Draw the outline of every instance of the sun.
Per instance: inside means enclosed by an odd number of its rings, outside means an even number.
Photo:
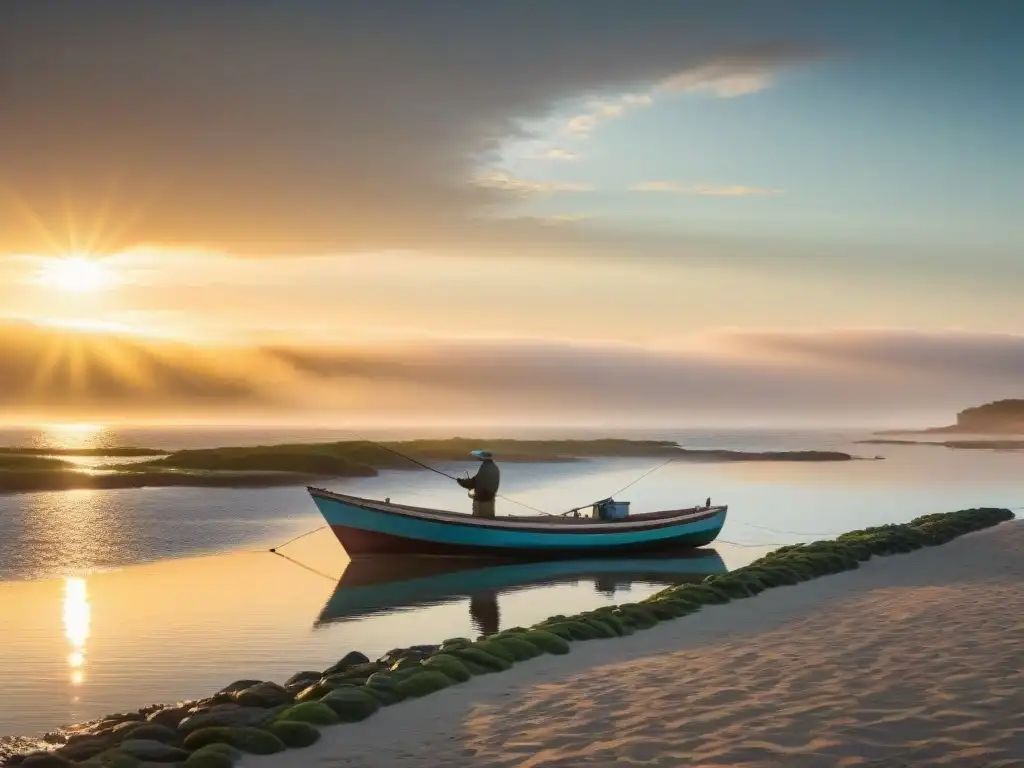
[[[112,281],[112,277],[107,267],[98,259],[79,254],[49,260],[39,272],[38,283],[60,291],[80,293],[98,292],[108,287]]]

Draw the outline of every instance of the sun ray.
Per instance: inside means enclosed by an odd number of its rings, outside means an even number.
[[[9,203],[50,247],[52,254],[60,253],[64,250],[60,244],[43,222],[21,198],[12,190],[6,187],[0,187],[0,192],[7,198]]]

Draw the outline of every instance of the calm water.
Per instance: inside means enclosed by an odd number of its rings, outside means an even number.
[[[983,505],[1024,505],[1024,453],[953,452],[939,447],[850,445],[856,434],[729,431],[632,435],[678,439],[687,446],[750,449],[839,448],[888,460],[830,464],[669,464],[624,493],[636,512],[712,499],[731,505],[728,524],[714,552],[706,558],[617,561],[504,568],[480,566],[462,573],[411,571],[409,564],[350,565],[339,544],[324,530],[294,542],[276,556],[266,549],[322,524],[304,488],[246,490],[166,489],[56,492],[0,497],[0,734],[30,733],[153,702],[201,696],[243,676],[282,679],[298,670],[323,668],[353,648],[373,656],[398,646],[533,622],[552,614],[642,598],[662,587],[742,564],[778,545],[885,522],[900,522],[923,513]],[[540,509],[557,511],[612,493],[654,465],[648,460],[605,460],[569,465],[505,465],[502,492]],[[136,445],[165,448],[351,437],[310,432],[145,430],[116,433],[67,429],[0,433],[0,443],[43,446]],[[468,511],[469,501],[449,480],[415,470],[330,484],[354,493]]]

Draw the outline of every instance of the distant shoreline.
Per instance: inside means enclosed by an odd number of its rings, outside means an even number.
[[[151,487],[259,488],[305,485],[330,479],[378,476],[381,470],[421,470],[414,463],[392,452],[398,451],[426,463],[466,461],[471,448],[486,444],[502,463],[567,463],[602,458],[661,458],[691,462],[829,462],[858,460],[852,454],[835,451],[776,451],[762,452],[686,449],[671,441],[620,440],[616,439],[543,441],[453,439],[409,441],[386,444],[388,450],[359,441],[184,450],[168,452],[150,448],[90,449],[68,449],[0,448],[0,493],[23,493],[44,491],[90,489],[133,489]],[[133,457],[155,457],[147,461],[108,464],[97,469],[83,468],[65,459],[77,456],[122,458]]]
[[[857,441],[857,444],[884,445],[916,445],[941,447],[958,450],[985,450],[1008,451],[1024,450],[1024,440],[983,440],[941,441],[892,439],[868,439]]]

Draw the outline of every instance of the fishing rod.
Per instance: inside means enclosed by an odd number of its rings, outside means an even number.
[[[617,491],[608,496],[586,505],[571,509],[561,513],[561,516],[567,516],[583,509],[612,499],[637,483],[659,469],[676,460],[675,456],[647,471]]]
[[[421,462],[398,451],[393,449],[386,445],[365,438],[353,432],[356,437],[361,440],[375,446],[388,451],[417,465],[425,469],[453,480],[457,480],[457,478],[449,474]]]
[[[362,441],[388,451],[417,465],[425,469],[453,480],[458,481],[458,478],[421,462],[398,451],[386,445],[368,439],[352,431],[353,435]],[[555,517],[558,516],[501,494],[496,494],[497,497],[543,515]]]

